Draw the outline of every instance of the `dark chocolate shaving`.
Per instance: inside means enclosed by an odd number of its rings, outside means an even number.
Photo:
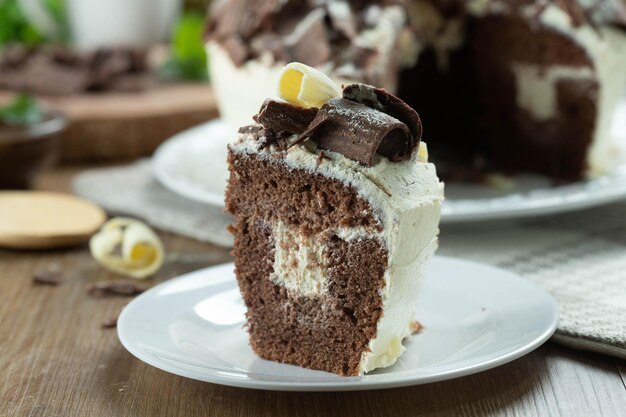
[[[255,141],[259,144],[260,148],[264,149],[271,146],[275,146],[282,150],[286,150],[298,141],[298,135],[281,130],[279,131],[256,124],[258,125],[252,125],[241,127],[238,132],[241,134],[251,135]]]
[[[57,286],[62,282],[62,278],[61,271],[57,268],[52,268],[38,272],[33,275],[33,284],[46,285]]]
[[[381,111],[402,122],[407,126],[411,133],[412,140],[409,146],[409,149],[405,157],[410,157],[413,152],[417,149],[422,135],[422,126],[420,118],[416,111],[399,98],[380,88],[376,88],[365,84],[353,84],[344,87],[343,94],[344,98],[357,102]]]
[[[263,104],[258,114],[254,116],[254,120],[267,128],[277,131],[285,131],[292,134],[300,134],[306,130],[309,125],[313,120],[318,112],[318,108],[305,108],[285,102],[267,99]]]
[[[313,67],[323,65],[331,59],[332,52],[324,19],[325,15],[318,9],[314,9],[299,25],[291,36],[286,40],[287,51],[293,61],[300,62]]]
[[[325,157],[324,151],[320,151],[320,152],[316,161],[315,170],[317,170],[318,169],[322,162]]]
[[[255,34],[258,29],[268,26],[270,18],[283,7],[284,0],[247,0],[243,2],[243,8],[240,12],[239,30],[244,39],[249,39]]]
[[[102,328],[105,329],[115,328],[117,325],[118,318],[116,317],[114,318],[110,318],[103,321],[101,325]]]
[[[94,284],[87,289],[88,294],[94,296],[132,296],[140,294],[149,288],[130,281],[113,281],[111,282],[101,282]]]
[[[274,138],[273,143],[281,150],[285,151],[296,144],[300,142],[299,136],[290,133],[285,131],[274,131],[271,129],[266,129],[266,131],[271,132],[271,136]]]
[[[336,98],[326,102],[308,128],[300,137],[302,139],[311,138],[320,148],[340,153],[347,157],[368,166],[372,166],[374,157],[377,152],[394,161],[405,159],[411,150],[410,145],[412,141],[411,132],[405,123],[385,113],[353,101],[341,98]]]
[[[256,134],[262,131],[263,130],[263,126],[258,125],[254,124],[256,125],[250,125],[244,126],[239,128],[238,133],[241,134]]]
[[[222,45],[229,55],[234,64],[239,67],[247,60],[248,56],[248,51],[245,45],[241,39],[237,36],[232,36],[223,41]]]

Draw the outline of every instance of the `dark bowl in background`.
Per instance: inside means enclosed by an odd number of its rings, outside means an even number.
[[[52,111],[44,111],[44,121],[35,124],[19,126],[12,126],[0,124],[0,189],[22,189],[31,187],[36,176],[43,170],[53,165],[58,156],[59,145],[57,135],[67,127],[67,119],[59,113]]]

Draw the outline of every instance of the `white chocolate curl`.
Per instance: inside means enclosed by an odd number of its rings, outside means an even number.
[[[162,244],[159,238],[151,228],[142,222],[129,218],[118,217],[110,220],[103,225],[99,232],[92,236],[90,243],[90,250],[92,255],[101,266],[110,271],[140,279],[146,278],[157,272],[163,264],[164,252]]]
[[[283,67],[279,76],[279,96],[288,102],[299,106],[308,108],[313,107],[320,107],[328,100],[342,96],[342,92],[338,85],[322,72],[301,63],[293,62]]]

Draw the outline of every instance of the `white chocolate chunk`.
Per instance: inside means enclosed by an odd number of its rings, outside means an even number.
[[[288,102],[297,105],[308,108],[313,107],[320,107],[327,101],[333,98],[341,97],[342,93],[338,85],[322,72],[306,65],[295,62],[289,64],[282,68],[279,77],[279,96]]]
[[[99,232],[92,236],[90,243],[90,250],[92,255],[100,265],[110,271],[140,279],[146,278],[156,273],[163,264],[164,252],[160,239],[152,229],[144,223],[134,219],[118,217],[110,220],[102,226]]]
[[[417,158],[418,162],[422,162],[426,163],[428,162],[428,158],[429,156],[427,146],[425,142],[421,141],[419,145],[417,156]]]

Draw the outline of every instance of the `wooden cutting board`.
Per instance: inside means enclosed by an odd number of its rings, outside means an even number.
[[[130,159],[149,155],[164,141],[176,133],[216,117],[217,109],[211,86],[204,83],[189,83],[185,84],[163,84],[142,92],[109,92],[41,98],[45,103],[62,112],[70,119],[70,126],[61,136],[61,160],[73,162],[92,161],[110,161]],[[0,92],[0,102],[6,101],[11,94],[7,92]]]

